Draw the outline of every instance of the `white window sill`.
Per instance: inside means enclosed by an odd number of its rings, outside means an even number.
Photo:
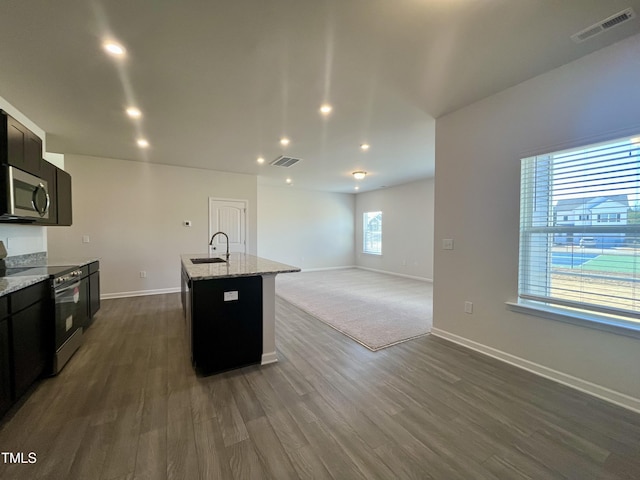
[[[541,317],[547,319],[559,321],[576,325],[640,339],[640,323],[631,322],[590,313],[576,311],[545,305],[541,303],[532,301],[521,300],[520,302],[505,302],[508,309],[512,311]]]
[[[382,253],[365,252],[362,252],[362,254],[368,255],[379,256],[381,257],[382,255]]]

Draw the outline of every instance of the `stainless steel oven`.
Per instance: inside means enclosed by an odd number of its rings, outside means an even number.
[[[87,321],[88,311],[88,266],[76,269],[53,279],[55,308],[55,352],[53,364],[53,374],[57,374],[64,366],[82,343],[83,327]]]
[[[4,166],[6,170],[4,176],[6,183],[6,194],[7,198],[4,198],[2,203],[4,206],[0,218],[7,219],[24,219],[28,220],[49,219],[49,212],[50,200],[47,181],[18,169],[12,166]]]

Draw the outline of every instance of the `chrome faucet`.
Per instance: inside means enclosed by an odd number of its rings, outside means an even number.
[[[217,231],[219,232],[214,233],[209,243],[209,246],[212,246],[215,238],[218,234],[221,234],[225,236],[226,240],[226,258],[228,262],[228,260],[230,255],[229,250],[229,240],[227,234],[221,231]],[[215,245],[214,247],[213,246],[214,250],[216,249]]]

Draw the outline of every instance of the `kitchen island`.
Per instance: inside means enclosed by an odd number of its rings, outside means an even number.
[[[198,373],[208,375],[252,364],[269,364],[277,361],[275,346],[275,276],[279,273],[299,272],[300,268],[247,254],[231,253],[226,262],[224,255],[218,258],[217,263],[193,263],[193,259],[208,259],[208,254],[181,254],[181,279],[182,303],[187,325],[187,333],[192,363]]]

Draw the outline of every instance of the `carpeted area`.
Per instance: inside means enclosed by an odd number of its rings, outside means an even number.
[[[351,268],[345,269],[298,273],[289,275],[276,276],[276,294],[371,350],[375,351],[429,333],[432,325],[432,283],[360,269]]]

